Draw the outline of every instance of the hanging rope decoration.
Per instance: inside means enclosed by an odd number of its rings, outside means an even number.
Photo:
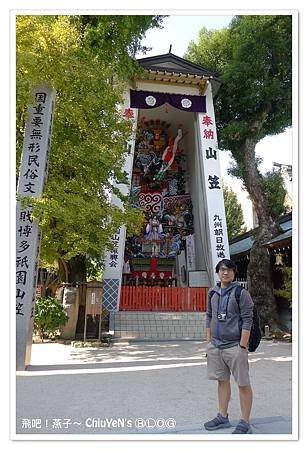
[[[276,258],[275,265],[282,265],[280,266],[284,265],[283,260],[283,255],[280,253],[279,253],[275,255]]]

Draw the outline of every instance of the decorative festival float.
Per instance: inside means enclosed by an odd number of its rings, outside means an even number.
[[[151,119],[147,121],[143,115],[138,123],[133,169],[131,193],[136,205],[143,209],[145,218],[145,226],[141,234],[126,240],[124,259],[123,285],[170,286],[177,286],[177,281],[176,256],[186,249],[185,240],[193,235],[193,222],[192,205],[188,189],[185,152],[182,142],[185,133],[179,124],[176,136],[172,136],[171,123],[158,119]],[[153,97],[149,96],[148,102],[153,103]]]
[[[124,185],[117,186],[125,194],[130,193],[133,205],[142,208],[144,215],[144,227],[139,235],[126,238],[125,227],[121,227],[114,237],[114,250],[106,255],[103,285],[103,305],[110,312],[124,309],[169,311],[205,311],[206,288],[215,282],[215,266],[220,259],[229,256],[226,224],[219,162],[213,98],[221,83],[212,73],[202,67],[169,53],[164,55],[139,59],[139,64],[145,69],[143,78],[134,81],[128,88],[123,103],[123,116],[132,123],[133,135],[129,144],[124,169],[130,181],[130,188]],[[158,291],[171,299],[163,304]],[[120,206],[122,202],[116,197],[112,197],[113,203]],[[198,301],[192,300],[198,291]],[[141,294],[140,288],[148,289]]]

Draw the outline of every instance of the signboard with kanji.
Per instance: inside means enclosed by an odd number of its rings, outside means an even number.
[[[215,271],[215,267],[219,260],[225,258],[229,258],[229,248],[225,212],[223,194],[221,172],[220,174],[219,153],[217,139],[217,134],[215,120],[215,116],[213,104],[211,84],[209,82],[206,94],[206,113],[199,113],[198,117],[199,139],[200,143],[201,159],[203,167],[206,203],[206,211],[208,240],[210,244],[212,279],[216,276]]]
[[[104,255],[105,265],[104,263],[103,286],[103,305],[107,311],[118,310],[118,306],[120,297],[120,289],[124,259],[124,255],[126,232],[125,226],[121,226],[115,233],[112,238],[113,245],[113,249]],[[124,95],[123,104],[121,107],[123,117],[127,120],[131,122],[132,128],[132,134],[127,143],[127,151],[123,169],[123,172],[127,175],[129,183],[131,183],[136,133],[138,110],[130,107],[129,90]],[[130,189],[130,184],[117,184],[116,186],[122,194],[127,195]],[[113,194],[111,199],[111,203],[121,209],[123,206],[120,198]]]

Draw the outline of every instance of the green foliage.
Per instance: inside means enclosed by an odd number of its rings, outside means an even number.
[[[35,311],[34,326],[34,331],[38,333],[41,339],[54,337],[59,331],[60,327],[65,325],[68,321],[68,317],[65,312],[62,305],[58,303],[57,299],[50,297],[38,297],[36,301]]]
[[[184,56],[184,58],[189,59],[194,62],[203,66],[217,75],[222,74],[232,56],[232,52],[229,40],[229,30],[225,28],[220,30],[208,30],[204,27],[199,31],[198,44],[192,41],[189,43],[187,52]]]
[[[283,283],[282,288],[278,289],[274,289],[274,293],[276,296],[284,298],[288,300],[290,308],[291,306],[292,308],[292,267],[280,267],[278,270],[282,272],[283,276]]]
[[[122,196],[123,210],[111,205],[110,199],[114,191],[114,180],[125,184],[127,180],[122,170],[127,141],[132,131],[130,121],[124,120],[119,109],[126,80],[137,70],[131,56],[148,27],[159,26],[161,16],[86,16],[28,16],[17,16],[16,24],[17,152],[17,172],[20,161],[27,105],[32,101],[31,92],[34,86],[44,81],[54,87],[57,92],[49,166],[48,179],[42,199],[27,200],[33,204],[33,217],[39,223],[42,230],[41,257],[43,265],[54,264],[58,257],[68,261],[78,255],[99,259],[104,251],[111,247],[110,238],[123,223],[129,227],[139,227],[143,216],[139,209],[132,209],[127,198]]]
[[[280,217],[287,212],[285,204],[286,191],[284,187],[284,183],[282,175],[278,171],[273,170],[268,172],[262,177],[263,187],[270,209],[272,218],[276,220]]]
[[[263,111],[268,111],[264,122],[256,137],[258,142],[265,136],[280,133],[287,127],[291,125],[292,97],[291,99],[292,81],[291,71],[292,65],[292,16],[236,16],[230,28],[230,33],[232,53],[232,58],[221,77],[224,83],[221,94],[221,106],[220,110],[222,119],[221,132],[222,137],[221,142],[223,146],[233,150],[246,137],[254,133],[254,122]],[[231,95],[231,107],[227,99]],[[238,137],[236,129],[240,129]],[[231,126],[234,132],[229,132]]]
[[[233,238],[247,231],[244,220],[243,211],[241,205],[238,201],[236,194],[232,190],[232,189],[224,185],[223,186],[224,203],[225,209],[226,217],[228,232],[228,236],[229,242]]]
[[[87,282],[94,281],[100,281],[102,280],[103,272],[103,260],[95,259],[88,257],[86,259],[86,266]]]
[[[287,15],[250,15],[248,16],[236,16],[227,29],[215,31],[200,30],[198,43],[190,43],[186,57],[208,69],[213,70],[218,73],[223,83],[218,92],[215,105],[216,119],[220,149],[230,150],[237,163],[241,161],[244,156],[242,147],[246,139],[252,137],[257,142],[266,136],[281,133],[287,127],[291,125],[292,113],[292,17]],[[256,129],[256,123],[258,119],[263,120],[261,128]]]
[[[88,45],[93,48],[108,65],[112,63],[109,56],[113,55],[117,70],[116,75],[129,81],[141,68],[133,58],[138,51],[143,53],[151,49],[141,45],[141,41],[144,36],[146,31],[150,28],[160,27],[164,16],[123,16],[108,15],[104,16],[80,16],[76,19],[81,28],[83,34]]]

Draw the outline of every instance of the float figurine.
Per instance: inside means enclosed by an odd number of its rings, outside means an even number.
[[[164,151],[162,157],[162,166],[156,176],[155,174],[154,180],[160,180],[164,178],[165,173],[173,163],[178,147],[178,145],[179,141],[183,138],[182,129],[180,128],[179,127],[177,135],[174,139],[173,137],[169,139],[169,141],[168,145]]]
[[[145,239],[149,241],[155,241],[162,240],[163,238],[163,230],[162,226],[160,222],[155,215],[153,218],[150,218],[149,222],[146,227],[146,230]]]

